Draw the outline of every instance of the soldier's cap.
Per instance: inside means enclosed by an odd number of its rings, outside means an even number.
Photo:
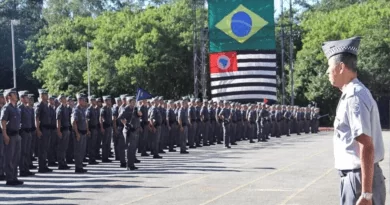
[[[64,98],[67,97],[63,94],[60,94],[57,99],[61,100],[59,99]]]
[[[182,101],[189,101],[188,97],[184,97],[183,96]]]
[[[224,101],[222,100],[217,101],[220,103],[224,103]]]
[[[29,96],[28,95],[28,91],[24,90],[25,91],[19,91],[18,94],[20,98],[23,97]]]
[[[224,103],[225,104],[229,104],[229,101],[225,100]]]
[[[6,89],[3,91],[3,95],[6,96],[10,95],[11,93],[15,93],[16,95],[17,91],[16,88],[9,88],[11,89]]]
[[[107,100],[111,100],[111,96],[109,95],[105,95],[107,96],[103,96],[103,100],[106,101]]]
[[[198,98],[194,101],[198,103],[199,102],[201,102],[199,98]]]
[[[87,97],[88,96],[82,93],[77,93],[76,96],[77,99],[86,99]]]
[[[328,60],[329,59],[333,56],[342,53],[349,53],[354,55],[357,56],[361,37],[353,37],[351,38],[340,40],[323,42],[322,49],[325,54]]]
[[[102,102],[102,101],[101,97],[99,97],[95,100],[97,100],[97,102]]]
[[[28,94],[29,99],[30,98],[33,98],[34,96],[34,94]]]
[[[72,101],[76,101],[76,98],[72,98]]]
[[[158,98],[158,97],[155,97],[153,98],[149,101],[154,102],[159,99]]]
[[[57,98],[57,96],[53,95],[49,95],[49,98],[53,100]]]
[[[125,99],[128,95],[129,94],[121,94],[120,97],[121,99]]]
[[[115,97],[115,101],[118,101],[116,102],[121,101],[122,98],[120,97]]]
[[[70,97],[69,95],[66,99],[67,101],[71,101],[72,99],[71,95]]]
[[[191,102],[194,103],[196,99],[195,98],[191,98]]]
[[[257,105],[262,105],[262,102],[257,102]]]
[[[90,101],[95,100],[96,100],[96,96],[95,95],[92,95],[88,96],[88,98]]]
[[[163,96],[159,96],[158,99],[159,100],[163,100],[165,98]]]
[[[45,89],[38,89],[38,93],[41,94],[48,94],[47,90]]]
[[[213,100],[209,100],[208,103],[213,103],[214,101]]]
[[[135,96],[127,96],[126,99],[128,101],[135,100]]]

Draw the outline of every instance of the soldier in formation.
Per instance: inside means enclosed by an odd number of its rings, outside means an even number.
[[[57,97],[48,93],[45,89],[38,89],[39,96],[38,102],[34,102],[34,96],[27,91],[16,91],[16,89],[9,89],[0,92],[1,125],[0,137],[3,141],[0,145],[0,180],[6,180],[6,185],[19,185],[24,184],[18,178],[18,167],[20,177],[27,177],[35,175],[31,170],[38,168],[38,173],[46,173],[54,171],[50,167],[57,167],[59,171],[71,169],[70,164],[74,164],[76,173],[87,173],[86,166],[99,164],[98,159],[103,163],[111,163],[111,149],[113,141],[115,160],[120,161],[120,167],[130,170],[137,170],[136,164],[141,162],[137,157],[137,149],[141,156],[146,157],[151,156],[155,159],[161,159],[166,149],[170,152],[176,152],[176,147],[180,149],[180,154],[188,154],[190,149],[218,144],[224,144],[225,148],[230,148],[240,141],[249,140],[249,143],[266,142],[272,137],[289,136],[294,133],[317,133],[319,124],[319,108],[309,108],[294,106],[268,105],[264,103],[250,104],[242,104],[226,101],[212,101],[184,98],[178,101],[169,100],[164,101],[162,96],[137,102],[135,97],[124,93],[115,99],[108,95],[102,97],[90,96],[80,93],[76,94],[76,99],[62,94]],[[38,167],[33,166],[34,157],[38,157]]]

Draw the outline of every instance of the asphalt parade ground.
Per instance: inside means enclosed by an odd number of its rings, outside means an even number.
[[[135,171],[127,171],[123,168],[119,168],[119,162],[86,166],[88,173],[84,174],[74,174],[74,168],[65,171],[54,169],[54,173],[38,174],[34,177],[20,178],[26,185],[13,187],[4,186],[5,182],[0,182],[0,204],[88,204],[95,205],[99,204],[118,205],[136,204],[155,205],[173,204],[188,205],[240,205],[249,204],[272,205],[331,205],[339,204],[338,196],[339,190],[339,177],[333,166],[334,161],[332,139],[332,132],[322,132],[318,134],[291,135],[291,137],[273,138],[268,142],[251,144],[247,141],[242,141],[230,149],[226,149],[221,145],[191,149],[189,155],[183,155],[178,152],[163,154],[164,159],[153,159],[149,157],[138,157],[142,162],[138,164],[139,170]],[[384,132],[386,152],[386,159],[380,163],[385,175],[387,191],[389,199],[389,180],[390,176],[389,163],[390,132]]]

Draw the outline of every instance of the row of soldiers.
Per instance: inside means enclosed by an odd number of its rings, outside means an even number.
[[[238,141],[248,139],[252,144],[256,138],[260,141],[265,141],[271,136],[279,137],[283,134],[289,135],[296,128],[295,132],[299,134],[302,128],[306,132],[308,127],[314,134],[318,129],[318,109],[311,110],[306,108],[294,109],[290,107],[270,106],[261,103],[257,105],[207,101],[202,102],[198,99],[185,99],[178,101],[169,100],[165,102],[162,97],[157,97],[147,100],[136,101],[135,97],[125,94],[116,98],[113,105],[111,96],[104,96],[100,98],[78,94],[76,99],[63,95],[50,97],[45,89],[39,89],[39,102],[34,103],[34,96],[26,91],[16,92],[16,89],[9,89],[4,91],[4,97],[0,93],[1,121],[1,128],[0,137],[4,139],[4,143],[0,143],[0,180],[6,180],[8,185],[18,185],[23,184],[17,177],[17,170],[19,166],[20,176],[31,176],[35,174],[29,170],[37,168],[33,164],[34,156],[38,157],[38,173],[53,172],[49,167],[58,166],[58,170],[66,170],[71,168],[67,164],[75,163],[75,173],[85,173],[86,162],[91,165],[98,164],[96,160],[101,159],[103,163],[111,163],[111,141],[114,142],[115,159],[120,161],[120,166],[129,170],[139,169],[134,165],[141,162],[136,158],[137,149],[141,156],[149,156],[148,150],[155,159],[163,158],[158,154],[165,153],[164,149],[174,153],[179,146],[181,154],[188,154],[187,147],[192,148],[221,144],[224,140],[226,149]]]

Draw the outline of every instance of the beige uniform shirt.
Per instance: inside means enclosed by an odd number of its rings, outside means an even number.
[[[374,163],[384,160],[384,146],[379,114],[377,104],[370,92],[359,80],[356,78],[343,88],[342,95],[337,108],[335,121],[334,122],[334,146],[335,168],[339,170],[348,170],[360,168],[361,166],[358,141],[354,140],[363,133],[371,137],[372,137],[375,151]]]

